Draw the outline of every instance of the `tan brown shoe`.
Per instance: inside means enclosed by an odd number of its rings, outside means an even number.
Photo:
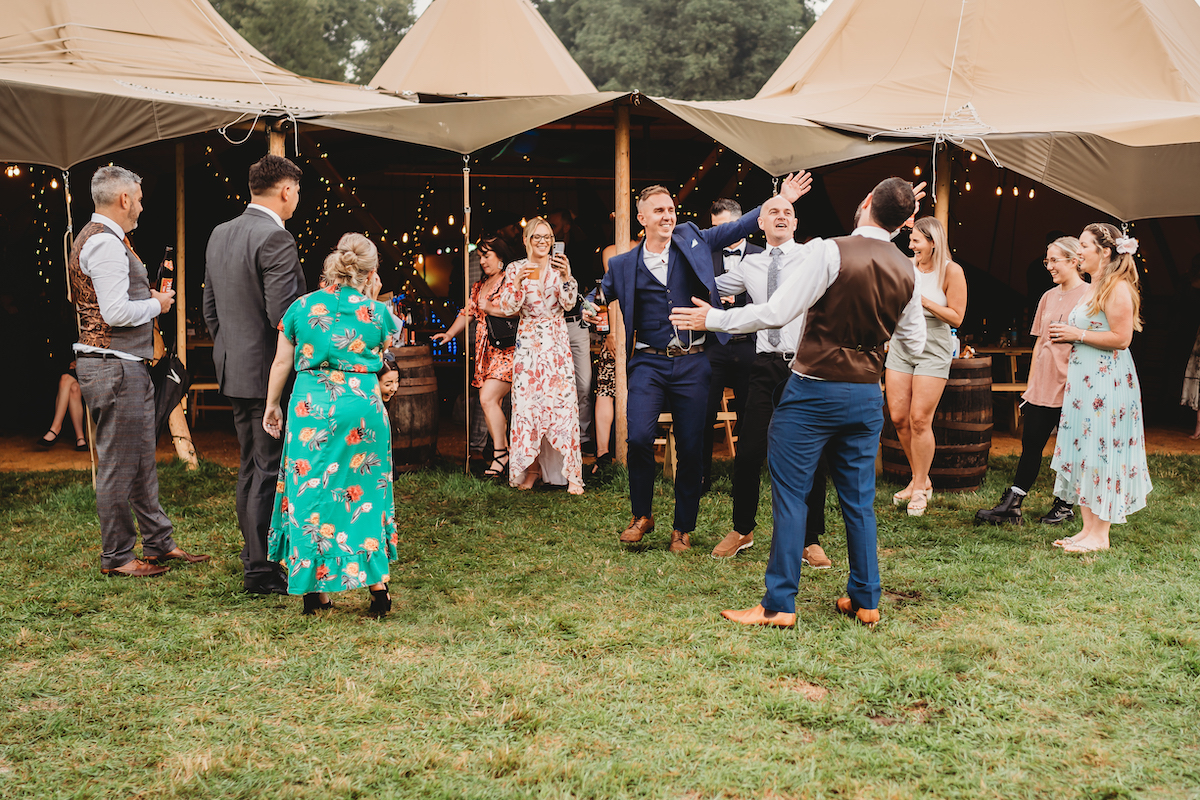
[[[836,606],[837,611],[842,614],[855,617],[859,623],[869,627],[874,627],[880,620],[880,614],[878,609],[870,609],[856,608],[852,600],[848,596],[837,599]]]
[[[768,611],[760,604],[752,608],[740,610],[722,610],[722,616],[737,623],[749,626],[770,626],[784,628],[794,628],[796,617],[795,613]]]
[[[673,529],[671,537],[671,542],[669,546],[669,552],[674,553],[680,553],[685,552],[691,549],[690,538],[690,533],[682,532]]]
[[[160,556],[151,556],[144,559],[147,563],[154,565],[160,565],[172,560],[179,560],[187,564],[208,562],[212,556],[206,554],[202,555],[191,554],[177,547],[173,550]]]
[[[802,553],[802,563],[814,569],[823,570],[832,568],[832,562],[827,556],[819,544],[814,544],[805,547]]]
[[[711,557],[715,559],[730,558],[753,545],[753,533],[744,535],[732,530],[711,552]]]
[[[654,523],[652,515],[647,517],[633,517],[631,522],[627,528],[619,535],[619,542],[626,544],[634,544],[640,542],[645,535],[653,531],[654,527]]]
[[[153,565],[139,559],[134,560],[115,568],[100,569],[103,575],[115,577],[151,577],[160,575],[169,571],[169,567]]]

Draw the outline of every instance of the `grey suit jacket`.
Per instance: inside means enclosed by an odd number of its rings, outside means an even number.
[[[266,398],[270,367],[276,351],[279,321],[292,303],[307,290],[293,236],[266,214],[249,207],[242,215],[216,227],[211,234],[206,251],[206,269],[203,309],[205,322],[213,338],[216,375],[223,395],[235,398]]]

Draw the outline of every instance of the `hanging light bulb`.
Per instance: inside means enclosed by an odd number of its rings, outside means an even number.
[[[975,161],[977,160],[977,157],[975,153],[970,154],[970,161],[974,162]]]
[[[409,235],[406,231],[402,236],[402,242],[407,243],[409,239]]]
[[[969,192],[970,190],[971,192],[971,184],[968,180],[965,184],[965,190]]]
[[[1019,190],[1017,186],[1013,186],[1013,195],[1015,196],[1019,196]]]
[[[919,165],[915,166],[913,172],[914,176],[918,176],[919,177],[922,173],[921,167]]]
[[[1033,199],[1035,195],[1035,190],[1031,188],[1028,195],[1029,199]]]
[[[58,183],[56,178],[52,178],[50,185],[52,189],[57,189],[58,187]]]
[[[438,236],[439,234],[439,229],[437,225],[435,224],[431,230],[431,234],[434,236]]]
[[[455,216],[451,215],[448,218],[448,225],[454,225],[454,217]]]
[[[1001,197],[1002,193],[1002,188],[998,186],[997,186],[996,191],[996,195]]]

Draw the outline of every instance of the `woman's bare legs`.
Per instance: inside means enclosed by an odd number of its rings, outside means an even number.
[[[511,391],[511,383],[497,379],[490,378],[485,380],[479,391],[480,403],[482,407],[487,427],[493,442],[493,447],[500,450],[508,450],[507,422],[501,406],[503,399]],[[493,453],[493,458],[489,468],[495,470],[503,470],[505,464],[498,465]]]
[[[609,453],[611,448],[610,435],[615,414],[615,403],[613,397],[597,395],[595,402],[595,433],[597,445],[597,456]]]
[[[1196,424],[1194,432],[1190,437],[1192,439],[1200,439],[1200,409],[1197,409],[1197,415]]]
[[[48,435],[43,436],[44,441],[51,441],[59,435],[65,418],[69,411],[77,442],[85,440],[83,414],[83,406],[78,381],[68,373],[64,373],[60,379],[55,405],[55,414],[52,424],[48,431]]]
[[[1081,501],[1080,508],[1084,523],[1081,532],[1066,540],[1060,545],[1065,552],[1083,553],[1109,549],[1111,522],[1101,519],[1085,505]]]
[[[910,449],[907,453],[913,473],[913,486],[926,487],[930,486],[929,471],[935,454],[936,444],[932,428],[932,420],[947,382],[946,379],[927,376],[913,376],[911,381],[912,389],[909,412],[909,431]]]

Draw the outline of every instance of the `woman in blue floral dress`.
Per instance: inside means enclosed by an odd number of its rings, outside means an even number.
[[[294,365],[297,375],[287,415],[286,440],[268,543],[270,559],[287,562],[289,594],[304,594],[304,614],[333,607],[327,593],[369,587],[373,599],[367,612],[378,617],[390,611],[389,563],[396,553],[391,467],[390,425],[376,375],[382,365],[382,356],[396,328],[386,306],[371,299],[378,293],[377,250],[363,235],[347,233],[324,263],[323,288],[297,299],[284,316],[276,355],[271,369],[263,427],[271,436],[280,437],[283,418],[280,402],[283,388]]]
[[[1084,553],[1108,549],[1111,523],[1125,523],[1127,515],[1142,509],[1152,488],[1146,460],[1140,386],[1129,348],[1133,333],[1142,329],[1136,266],[1132,257],[1138,242],[1121,234],[1112,224],[1096,223],[1088,226],[1080,236],[1080,253],[1083,271],[1092,277],[1092,289],[1072,311],[1067,320],[1048,326],[1052,342],[1073,342],[1052,467],[1057,472],[1054,496],[1079,502],[1084,524],[1079,534],[1053,542],[1067,552]]]

